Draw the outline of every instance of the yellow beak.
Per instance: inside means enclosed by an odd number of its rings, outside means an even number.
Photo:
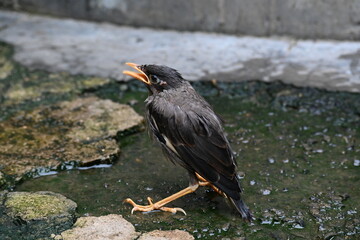
[[[152,84],[151,83],[147,75],[140,69],[138,64],[128,62],[128,63],[125,64],[133,68],[139,72],[125,71],[123,71],[123,74],[125,74],[137,79],[143,82],[148,85]]]

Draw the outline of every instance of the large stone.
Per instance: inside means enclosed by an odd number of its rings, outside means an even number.
[[[360,92],[360,43],[356,42],[324,41],[304,41],[285,38],[271,38],[241,37],[217,34],[166,31],[120,27],[108,24],[101,24],[70,20],[47,18],[11,12],[0,11],[0,40],[15,45],[15,60],[33,69],[44,69],[48,71],[66,71],[72,74],[81,74],[111,77],[121,80],[129,80],[121,71],[128,68],[125,62],[166,64],[177,69],[189,80],[218,80],[233,81],[256,80],[270,81],[281,80],[286,83],[302,86],[307,86],[323,88],[331,90],[342,90],[354,92]],[[18,97],[22,92],[15,92]]]
[[[111,214],[110,215],[97,217],[82,217],[77,220],[73,228],[68,230],[61,233],[61,235],[55,237],[55,239],[70,240],[128,240],[132,240],[137,238],[139,234],[135,230],[134,226],[123,218],[121,215]]]
[[[59,194],[43,191],[45,192],[12,192],[8,193],[4,204],[8,215],[14,218],[19,217],[23,220],[27,221],[36,220],[40,220],[52,218],[56,218],[73,219],[76,207],[77,207],[76,203],[71,200],[66,198]]]
[[[154,231],[142,234],[140,238],[137,240],[193,240],[194,238],[192,235],[185,231],[178,230],[164,231],[156,230]]]
[[[67,121],[71,123],[76,123],[66,135],[67,136],[77,142],[88,141],[93,141],[97,139],[103,139],[116,136],[117,133],[138,126],[144,119],[139,115],[128,105],[116,103],[110,100],[102,100],[95,97],[89,97],[87,98],[79,98],[72,101],[63,102],[59,104],[59,108],[51,112],[51,116],[57,119],[62,119],[63,121]]]
[[[73,228],[63,232],[59,235],[55,236],[55,239],[60,240],[85,240],[89,239],[96,240],[131,240],[135,239],[142,240],[192,240],[195,238],[187,232],[179,230],[165,231],[156,230],[151,232],[145,233],[139,237],[140,233],[136,232],[134,227],[131,223],[127,221],[120,215],[110,214],[111,215],[96,217],[82,217],[77,220]]]
[[[30,112],[23,112],[12,118],[0,123],[0,164],[4,173],[10,175],[14,175],[20,178],[25,174],[30,172],[36,174],[40,173],[44,168],[49,169],[55,169],[65,163],[72,162],[85,166],[97,163],[110,163],[119,151],[118,144],[114,138],[118,132],[130,129],[137,129],[142,126],[143,118],[127,105],[119,104],[108,100],[104,100],[94,97],[80,98],[71,101],[67,101],[46,107],[41,107]]]
[[[3,200],[0,206],[0,239],[21,239],[21,236],[27,236],[26,239],[32,239],[48,237],[52,234],[59,233],[72,226],[75,218],[75,211],[77,204],[71,200],[66,198],[62,195],[51,192],[2,192]]]

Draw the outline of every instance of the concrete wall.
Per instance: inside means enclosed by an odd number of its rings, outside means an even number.
[[[191,31],[203,31],[260,36],[281,35],[291,36],[299,38],[315,39],[320,38],[350,40],[360,40],[360,0],[0,0],[0,7],[5,8],[64,17],[78,18],[99,21],[106,21],[124,25]]]

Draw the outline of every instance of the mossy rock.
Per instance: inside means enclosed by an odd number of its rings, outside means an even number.
[[[73,224],[75,220],[75,211],[77,204],[71,200],[59,194],[45,191],[39,192],[3,192],[2,196],[4,204],[1,206],[0,213],[0,239],[23,239],[19,236],[26,236],[26,239],[30,239],[49,238],[51,234],[56,234],[70,228]]]
[[[13,217],[20,217],[25,221],[45,219],[55,217],[65,217],[73,215],[77,206],[75,202],[59,194],[43,191],[45,192],[37,192],[33,193],[25,192],[12,192],[7,194],[7,198],[5,202],[5,206],[8,211],[7,214]]]

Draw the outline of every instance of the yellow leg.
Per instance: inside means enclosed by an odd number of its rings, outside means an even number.
[[[133,208],[131,212],[133,214],[134,211],[138,211],[147,212],[154,210],[158,210],[165,211],[173,213],[180,212],[184,213],[186,216],[186,212],[183,209],[179,208],[173,208],[165,207],[163,206],[177,199],[190,193],[193,193],[200,186],[209,186],[215,191],[221,195],[224,195],[224,193],[197,173],[195,173],[199,181],[198,184],[190,186],[174,194],[155,203],[154,204],[152,200],[149,196],[147,199],[149,203],[149,205],[139,205],[135,203],[132,199],[128,198],[123,201],[130,204],[134,207]]]
[[[196,176],[200,182],[199,183],[200,186],[209,186],[216,192],[221,195],[224,195],[224,193],[219,189],[209,182],[207,180],[197,173],[196,174],[195,172]]]
[[[188,194],[193,192],[197,189],[199,185],[194,185],[186,188],[174,194],[155,203],[153,203],[151,198],[149,196],[147,199],[149,203],[149,205],[142,206],[135,203],[132,199],[128,198],[123,201],[126,202],[132,205],[133,207],[132,212],[131,210],[132,215],[134,211],[139,211],[146,212],[154,210],[160,210],[175,213],[179,211],[185,214],[186,216],[186,212],[183,209],[179,208],[174,208],[162,207],[167,204],[169,204],[168,203]]]

